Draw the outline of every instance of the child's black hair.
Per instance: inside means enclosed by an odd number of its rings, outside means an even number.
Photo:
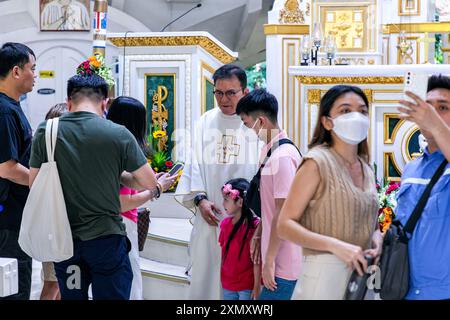
[[[233,238],[236,234],[242,224],[246,222],[246,230],[243,239],[242,239],[240,251],[238,257],[240,259],[243,249],[245,245],[245,241],[248,235],[250,229],[254,229],[253,221],[255,217],[251,210],[245,205],[245,201],[243,201],[243,205],[241,211],[242,213],[240,218],[233,228],[229,238],[226,244],[224,254],[222,258],[223,262],[225,259],[231,242]],[[244,199],[246,193],[249,187],[249,183],[246,179],[240,178],[232,179],[224,184],[229,184],[233,187],[231,188],[239,191],[239,197]]]

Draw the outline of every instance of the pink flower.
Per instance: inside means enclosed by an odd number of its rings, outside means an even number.
[[[240,194],[239,190],[233,189],[232,188],[231,184],[227,184],[223,186],[222,191],[224,196],[225,196],[229,195],[232,200],[236,200],[239,196]]]
[[[388,194],[392,193],[392,192],[397,190],[399,188],[399,184],[395,183],[394,184],[390,184],[386,192],[386,194]]]

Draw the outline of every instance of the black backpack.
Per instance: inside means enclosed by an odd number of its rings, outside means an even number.
[[[290,144],[297,148],[297,149],[301,157],[301,153],[292,141],[288,139],[280,139],[277,144],[276,142],[268,152],[258,171],[255,176],[251,180],[249,188],[245,196],[245,204],[253,213],[259,217],[261,217],[261,205],[260,190],[260,186],[261,172],[273,152],[280,146],[284,144]]]

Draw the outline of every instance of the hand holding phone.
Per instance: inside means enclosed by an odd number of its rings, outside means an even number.
[[[416,102],[413,99],[406,95],[406,91],[409,91],[415,94],[419,97],[424,101],[426,100],[428,80],[428,73],[421,71],[407,71],[404,77],[404,90],[403,88],[404,96],[404,100],[414,103]]]
[[[184,167],[185,166],[181,163],[177,163],[177,164],[172,167],[172,169],[167,173],[171,176],[177,175]]]

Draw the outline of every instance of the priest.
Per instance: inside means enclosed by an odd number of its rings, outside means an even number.
[[[240,117],[236,115],[236,108],[240,99],[248,93],[246,75],[244,70],[236,65],[229,64],[221,67],[213,75],[215,89],[214,94],[219,107],[211,110],[202,115],[196,126],[193,139],[191,156],[189,156],[176,192],[176,199],[186,207],[195,212],[195,218],[189,246],[190,263],[187,269],[190,279],[189,299],[195,300],[222,299],[222,292],[220,276],[221,258],[221,252],[218,240],[220,222],[225,216],[222,205],[222,197],[221,188],[225,182],[233,178],[245,178],[250,181],[257,170],[260,148],[256,134],[243,125]]]

